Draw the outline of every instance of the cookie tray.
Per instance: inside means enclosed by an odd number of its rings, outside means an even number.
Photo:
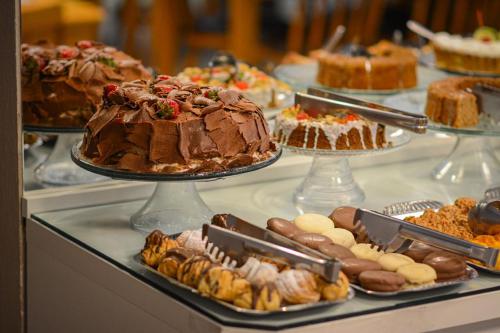
[[[278,310],[273,311],[249,309],[238,307],[230,303],[212,298],[209,299],[236,312],[250,315],[259,316],[280,313],[294,312],[319,308],[340,304],[345,302],[353,298],[355,293],[354,288],[349,287],[347,298],[342,300],[332,301],[322,301],[314,303],[304,304],[299,304],[283,306]],[[198,290],[183,284],[173,278],[165,276],[143,262],[139,253],[132,258],[139,264],[150,272],[159,276],[166,280],[166,283],[169,283],[179,288],[191,291],[194,294],[207,298],[199,293]]]
[[[416,201],[400,202],[392,204],[388,206],[384,207],[383,213],[390,216],[401,219],[412,216],[418,216],[424,213],[424,209],[419,209],[422,205],[435,210],[439,209],[443,204],[437,201],[425,200],[419,200],[421,201]],[[491,268],[475,263],[471,261],[468,261],[468,264],[483,271],[488,272],[492,274],[500,275],[500,269]],[[498,191],[498,188],[487,190],[485,196],[488,197],[488,191]]]
[[[436,282],[431,284],[426,284],[405,289],[404,286],[401,290],[390,292],[385,292],[369,290],[362,287],[356,284],[350,284],[353,288],[366,294],[376,296],[383,297],[396,296],[413,293],[417,292],[430,291],[441,288],[453,286],[469,281],[478,277],[478,273],[474,268],[467,266],[466,270],[466,274],[460,278],[447,281],[440,282]]]

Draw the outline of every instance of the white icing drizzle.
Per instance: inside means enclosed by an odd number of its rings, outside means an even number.
[[[371,61],[367,58],[365,61],[364,66],[365,64],[365,69],[367,76],[367,81],[368,85],[367,87],[368,89],[372,89],[372,83],[371,74],[372,70]]]
[[[310,126],[309,123],[306,123],[305,126],[305,130],[304,139],[303,148],[307,148],[308,138]]]
[[[319,127],[316,126],[315,129],[315,134],[313,148],[316,149],[317,147],[319,136],[320,132],[319,131]]]

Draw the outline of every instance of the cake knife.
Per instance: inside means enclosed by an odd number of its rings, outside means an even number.
[[[368,119],[376,122],[408,130],[417,133],[425,133],[427,128],[428,120],[427,116],[410,113],[378,104],[344,96],[321,89],[315,88],[308,88],[307,93],[301,93],[299,92],[295,94],[295,104],[300,104],[306,113],[313,111],[322,114],[330,114],[334,115],[339,112],[334,109],[350,109]]]
[[[478,104],[480,111],[489,115],[495,123],[500,123],[500,89],[496,87],[490,85],[484,84],[476,84],[471,88],[465,89],[469,92],[473,93],[478,100]]]
[[[415,240],[473,259],[475,259],[489,266],[495,266],[499,255],[499,250],[482,246],[450,236],[446,234],[408,222],[365,209],[356,209],[355,222],[364,226],[368,236],[373,243],[380,246],[389,252],[403,252],[408,249],[412,242]]]
[[[238,260],[241,264],[250,255],[256,255],[271,258],[276,261],[285,264],[290,265],[298,269],[305,269],[321,276],[331,283],[337,281],[341,265],[340,262],[330,259],[317,258],[301,252],[296,251],[286,247],[281,246],[261,240],[230,230],[219,227],[214,225],[204,224],[202,230],[202,236],[207,238],[208,243],[212,243],[222,251],[230,258]]]

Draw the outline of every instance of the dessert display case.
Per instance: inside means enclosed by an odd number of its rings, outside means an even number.
[[[391,331],[407,331],[408,322],[412,321],[415,331],[447,329],[460,332],[459,326],[468,329],[487,326],[494,331],[499,319],[495,304],[500,296],[500,283],[498,276],[479,271],[479,277],[460,285],[419,293],[396,296],[382,299],[360,293],[344,304],[312,310],[256,317],[235,312],[166,282],[137,263],[133,258],[143,246],[144,234],[129,228],[129,217],[140,207],[153,188],[151,184],[110,181],[83,188],[67,189],[65,203],[56,203],[52,193],[27,193],[24,200],[27,219],[27,253],[29,270],[27,278],[29,325],[39,331],[74,328],[91,329],[96,326],[88,321],[82,322],[67,303],[78,304],[79,311],[94,317],[96,322],[118,321],[117,327],[124,329],[132,327],[184,331],[203,331],[232,332],[270,330],[302,331],[306,325],[309,331],[367,329],[376,325]],[[367,194],[363,207],[381,211],[383,207],[395,202],[430,198],[444,202],[461,195],[481,197],[485,189],[471,182],[460,188],[449,189],[422,176],[426,165],[437,160],[453,144],[449,138],[436,138],[430,133],[409,143],[407,148],[390,154],[352,160],[353,170]],[[296,212],[292,199],[294,190],[306,172],[311,161],[310,157],[286,154],[278,162],[268,168],[218,181],[199,184],[201,197],[213,211],[231,213],[262,226],[269,216],[294,217]],[[97,307],[89,302],[95,296],[102,303]],[[101,306],[113,309],[103,317]],[[432,151],[422,149],[432,143],[436,147]]]

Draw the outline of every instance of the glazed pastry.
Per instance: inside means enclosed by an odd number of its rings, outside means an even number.
[[[233,271],[220,266],[212,266],[201,279],[198,285],[198,291],[203,295],[210,296],[220,300],[232,302],[236,298],[238,290],[234,287],[239,285],[240,283],[235,284],[235,280],[240,279],[237,274]]]
[[[438,281],[444,281],[454,279],[456,279],[465,275],[467,266],[464,258],[459,256],[452,253],[445,252],[441,251],[442,252],[433,252],[428,255],[424,258],[423,263],[428,265],[432,267],[436,272]]]
[[[248,284],[243,287],[236,297],[233,304],[239,307],[250,309],[260,310],[267,311],[271,311],[279,309],[281,305],[281,296],[276,287],[273,283],[267,283],[259,287],[255,286],[251,286],[247,281]]]
[[[201,228],[196,230],[187,230],[181,233],[176,239],[180,247],[188,249],[198,254],[203,254],[205,250],[205,242],[202,238],[202,232]]]
[[[200,281],[206,273],[213,265],[209,258],[202,256],[195,256],[191,257],[180,265],[177,272],[177,280],[182,283],[197,289]]]
[[[389,292],[396,291],[401,289],[405,283],[405,278],[401,275],[397,273],[385,271],[363,271],[359,276],[359,281],[362,287],[369,290],[385,292]]]
[[[154,245],[159,245],[165,238],[169,238],[159,230],[154,230],[146,237],[145,246],[144,244],[144,249],[151,247]]]
[[[349,281],[347,277],[343,272],[339,272],[339,276],[338,280],[334,283],[329,283],[319,276],[320,275],[315,275],[316,280],[318,287],[319,292],[320,290],[321,295],[321,299],[327,300],[329,301],[333,301],[346,298],[348,294],[349,290]]]
[[[436,271],[430,266],[425,264],[419,263],[413,263],[411,264],[404,265],[398,268],[397,273],[401,274],[405,278],[408,283],[418,285],[430,283],[434,282],[437,278]]]
[[[149,266],[156,268],[161,260],[169,249],[177,248],[178,244],[176,241],[171,239],[166,236],[160,238],[156,237],[159,234],[155,234],[157,235],[146,242],[146,244],[152,244],[146,248],[141,251],[141,256],[144,262]],[[157,245],[154,243],[158,241]]]
[[[377,249],[377,247],[373,247],[371,244],[365,243],[358,243],[360,244],[356,244],[350,248],[351,252],[353,252],[357,258],[362,259],[366,259],[376,261],[385,253],[382,251]]]
[[[334,229],[334,224],[332,220],[325,216],[318,214],[304,214],[295,218],[294,222],[297,227],[306,232],[311,233],[318,233],[320,234],[330,229]]]
[[[349,258],[355,258],[355,255],[346,247],[339,245],[337,245],[332,243],[330,244],[320,244],[318,248],[319,251],[328,256],[339,260],[343,260]]]
[[[413,259],[405,255],[397,253],[385,253],[378,259],[378,263],[381,265],[384,270],[394,272],[401,266],[412,263],[415,263]]]
[[[328,230],[322,234],[326,236],[331,239],[334,244],[341,245],[345,247],[349,248],[356,244],[356,242],[353,233],[345,229],[340,228],[336,228]]]
[[[298,228],[295,224],[287,220],[279,218],[270,218],[267,222],[267,227],[268,229],[281,235],[291,239],[297,235],[304,232],[302,230]]]
[[[408,250],[403,253],[405,255],[411,258],[416,262],[422,262],[425,257],[432,252],[437,251],[439,251],[439,249],[431,246],[424,243],[414,241]]]
[[[292,269],[281,272],[275,282],[275,284],[279,292],[288,303],[295,304],[302,304],[316,302],[320,299],[320,294],[317,290],[317,285],[315,280],[313,274],[305,270],[298,270]]]
[[[261,286],[267,283],[275,281],[279,275],[277,267],[269,263],[261,263],[257,258],[250,257],[243,266],[242,266],[237,270],[243,277],[249,281],[252,285]]]
[[[376,270],[383,270],[380,264],[374,261],[365,259],[352,258],[348,258],[342,261],[342,270],[347,276],[351,282],[357,282],[360,274],[365,271]]]
[[[317,233],[300,233],[302,234],[297,234],[293,239],[293,240],[311,248],[316,250],[318,249],[320,245],[325,244],[333,244],[332,243],[331,239],[327,237]]]
[[[189,258],[195,254],[191,251],[186,249],[180,248],[173,248],[168,250],[167,250],[164,256],[159,262],[157,269],[159,272],[169,277],[176,278],[178,269],[181,264]]]

